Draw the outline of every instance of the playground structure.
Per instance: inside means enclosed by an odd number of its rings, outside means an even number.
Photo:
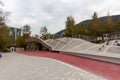
[[[46,40],[46,44],[47,43],[52,47],[52,51],[57,51],[61,53],[66,54],[78,56],[85,57],[98,60],[110,62],[120,64],[120,46],[118,46],[115,44],[115,40],[111,41],[110,41],[109,45],[106,45],[106,42],[101,44],[95,44],[81,39],[73,38],[60,38],[56,39],[52,39]]]
[[[50,51],[56,51],[62,54],[67,54],[71,55],[84,57],[98,60],[103,61],[115,63],[120,64],[120,46],[118,46],[115,44],[115,40],[109,42],[109,45],[106,45],[106,42],[101,44],[95,44],[81,39],[73,38],[65,38],[51,39],[45,40],[47,41],[41,40],[42,39],[36,37],[41,45],[44,47],[46,46],[46,48]],[[32,40],[31,38],[30,40]]]

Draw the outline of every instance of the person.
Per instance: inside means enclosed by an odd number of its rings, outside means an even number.
[[[110,40],[108,40],[106,44],[107,45],[109,45]]]
[[[14,47],[11,47],[11,52],[14,52]]]
[[[101,48],[98,49],[101,50]]]
[[[104,45],[102,45],[102,48],[104,48]]]

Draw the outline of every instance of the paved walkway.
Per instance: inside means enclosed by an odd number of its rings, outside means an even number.
[[[45,52],[43,51],[29,52],[22,51],[18,53],[23,54],[31,56],[46,57],[58,60],[63,62],[68,63],[75,66],[79,67],[88,71],[104,77],[105,77],[110,80],[120,80],[120,65],[116,64],[109,63],[103,62],[98,61],[84,58],[78,57],[67,55],[62,54],[53,52]]]
[[[30,52],[31,56],[22,55],[20,54],[12,53],[14,54],[7,53],[6,54],[2,54],[2,58],[0,58],[0,80],[108,80],[106,79],[96,75],[83,70],[79,68],[74,67],[68,64],[58,61],[54,60],[54,59],[38,57],[32,56],[34,54]],[[49,54],[51,55],[52,53],[39,52],[39,53],[49,55]],[[21,52],[24,54],[27,54],[28,55],[29,53]],[[35,53],[36,55],[37,56],[38,53]]]

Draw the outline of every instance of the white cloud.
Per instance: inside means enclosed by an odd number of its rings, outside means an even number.
[[[12,13],[10,19],[9,25],[17,27],[18,26],[22,27],[25,24],[29,24],[31,25],[33,34],[39,34],[40,27],[43,26],[47,26],[49,32],[54,33],[62,29],[64,29],[66,18],[68,16],[72,15],[75,19],[77,23],[84,20],[91,18],[92,15],[94,11],[98,12],[98,16],[105,16],[109,11],[111,15],[112,14],[118,14],[120,13],[120,9],[119,0],[85,0],[5,0],[5,4],[6,4],[4,9],[5,9],[11,12]]]

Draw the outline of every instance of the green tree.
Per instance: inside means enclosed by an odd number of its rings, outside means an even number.
[[[27,24],[23,26],[23,34],[27,34],[30,35],[31,33],[30,28],[31,30],[31,26],[28,24]]]
[[[75,25],[75,22],[73,17],[72,16],[68,16],[67,19],[66,23],[65,36],[68,37],[74,37],[76,34],[76,29],[74,25]]]
[[[77,37],[79,38],[83,38],[83,36],[87,35],[87,30],[85,26],[81,23],[76,26]]]
[[[109,39],[111,39],[111,35],[114,31],[114,28],[112,18],[109,14],[109,12],[104,22],[104,29],[105,33],[109,35]]]
[[[23,36],[17,38],[16,42],[17,46],[17,47],[21,47],[22,48],[26,47],[27,43],[26,44],[26,39],[30,37],[29,34],[23,34]]]
[[[48,33],[41,36],[41,38],[45,40],[49,39],[53,39],[54,37],[52,34]]]
[[[100,28],[100,23],[96,12],[95,11],[92,17],[92,19],[89,25],[89,29],[88,27],[89,32],[93,39],[93,41],[97,40],[95,38],[98,36]]]
[[[115,31],[118,32],[120,31],[120,20],[119,20],[114,23]]]
[[[52,34],[48,33],[48,30],[46,26],[42,26],[44,27],[41,27],[40,32],[40,37],[45,40],[48,39],[50,39],[51,35]]]
[[[31,31],[30,30],[31,28],[29,24],[27,24],[23,26],[23,36],[19,37],[16,39],[16,43],[17,47],[20,47],[25,49],[27,45],[26,39],[30,37]]]
[[[0,33],[1,31],[0,36],[0,50],[5,51],[6,48],[10,45],[9,40],[9,30],[7,26],[3,26],[5,27],[0,27]]]
[[[9,14],[10,13],[5,11],[1,8],[3,7],[0,7],[0,49],[1,51],[5,51],[7,47],[8,45],[9,47],[9,30],[7,26],[6,25],[6,21]],[[3,5],[2,2],[0,0],[0,5],[4,6]]]
[[[42,27],[41,26],[40,32],[41,37],[42,36],[48,34],[48,30],[46,26]]]

